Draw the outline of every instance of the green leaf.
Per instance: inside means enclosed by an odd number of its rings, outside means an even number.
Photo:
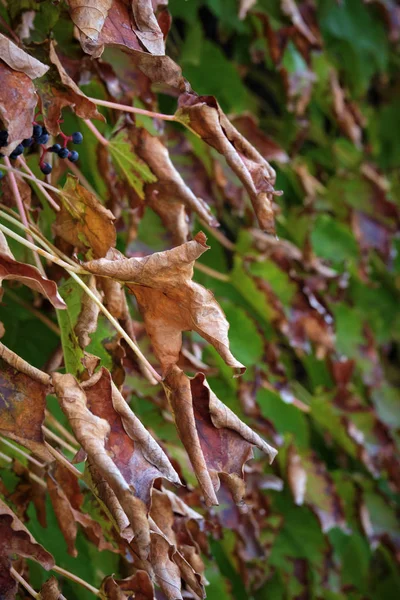
[[[111,155],[117,170],[128,182],[134,189],[141,199],[144,199],[144,184],[151,183],[157,180],[149,168],[134,152],[127,133],[124,129],[114,136],[110,141],[107,147]]]
[[[82,295],[84,292],[74,279],[70,278],[58,289],[67,306],[67,310],[57,311],[57,316],[59,325],[61,332],[61,338],[66,372],[78,375],[84,371],[84,367],[81,360],[84,358],[84,353],[79,345],[77,337],[74,330],[81,310]]]

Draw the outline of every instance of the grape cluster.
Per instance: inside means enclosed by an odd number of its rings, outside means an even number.
[[[52,172],[52,166],[44,160],[46,153],[51,152],[56,153],[60,159],[66,159],[74,163],[78,161],[79,155],[78,151],[68,149],[68,143],[79,144],[83,143],[83,136],[81,132],[75,132],[69,136],[60,131],[60,135],[62,138],[62,145],[56,143],[49,147],[46,146],[50,137],[46,127],[34,121],[33,124],[32,136],[23,140],[13,151],[8,158],[14,160],[23,154],[24,150],[35,144],[42,147],[39,163],[40,170],[46,175]],[[5,130],[0,130],[0,147],[4,147],[8,145],[8,132]],[[0,171],[0,180],[3,176],[3,172]],[[0,154],[0,158],[4,155]]]

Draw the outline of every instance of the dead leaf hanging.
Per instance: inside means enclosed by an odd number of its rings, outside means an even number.
[[[4,61],[10,67],[15,71],[18,71],[26,74],[31,79],[35,79],[44,75],[48,71],[49,67],[39,61],[19,47],[7,37],[0,33],[0,59]]]
[[[276,176],[274,170],[255,148],[238,132],[223,112],[213,96],[199,96],[194,93],[186,92],[179,97],[179,107],[175,118],[183,123],[226,158],[227,163],[242,182],[249,196],[261,228],[270,233],[274,232],[273,196],[281,194],[274,190]]]
[[[216,493],[220,487],[220,478],[227,484],[235,501],[240,502],[244,496],[243,466],[252,456],[252,446],[256,446],[268,456],[271,463],[277,452],[246,425],[226,406],[218,399],[208,386],[203,374],[199,373],[193,379],[189,379],[178,367],[174,367],[166,378],[165,387],[174,415],[177,429],[189,456],[208,505],[218,504]]]
[[[170,250],[153,254],[143,258],[126,258],[115,251],[110,252],[106,258],[84,263],[84,268],[94,274],[115,279],[126,283],[130,291],[134,293],[143,316],[148,334],[151,339],[154,350],[165,374],[177,363],[182,344],[182,331],[195,331],[215,347],[226,363],[240,373],[244,371],[244,366],[234,358],[229,349],[228,331],[229,325],[222,310],[214,298],[213,294],[200,285],[192,281],[194,261],[207,250],[206,239],[203,233],[198,233],[193,240]]]

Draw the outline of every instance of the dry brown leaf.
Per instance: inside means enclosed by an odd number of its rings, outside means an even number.
[[[107,441],[111,432],[111,425],[103,418],[97,416],[89,410],[85,393],[74,377],[69,374],[62,375],[55,372],[52,376],[54,388],[62,409],[66,415],[76,438],[86,453],[91,462],[96,468],[115,494],[122,508],[129,520],[141,556],[146,558],[149,552],[150,540],[149,526],[146,516],[146,508],[144,502],[134,495],[134,489],[127,481],[106,450]]]
[[[333,106],[335,115],[338,121],[338,123],[343,132],[351,139],[356,146],[360,147],[362,140],[362,132],[360,120],[356,118],[346,100],[345,93],[339,82],[336,72],[332,69],[330,72],[330,85],[333,98]]]
[[[10,559],[4,556],[4,557],[0,555],[0,597],[4,600],[15,600],[16,595],[18,590],[18,583],[10,573],[11,563]]]
[[[62,116],[62,109],[68,106],[75,112],[77,116],[83,119],[98,119],[104,121],[104,117],[98,111],[96,106],[79,88],[65,70],[56,52],[54,42],[50,41],[49,45],[43,45],[41,49],[43,53],[43,59],[50,60],[50,69],[42,80],[38,80],[37,87],[38,93],[40,97],[41,106],[44,122],[47,129],[52,135],[57,135],[60,130],[59,121]],[[24,137],[30,137],[32,130],[29,134]]]
[[[296,505],[303,505],[305,496],[307,481],[307,472],[303,466],[301,458],[296,451],[293,445],[289,448],[287,460],[287,477],[290,488],[292,492],[294,501]]]
[[[42,586],[40,591],[39,598],[41,600],[67,600],[60,591],[58,585],[57,578],[53,576],[47,580]]]
[[[132,10],[136,25],[135,32],[140,41],[147,51],[155,55],[164,55],[165,53],[164,37],[154,12],[152,4],[152,0],[132,0],[131,4]]]
[[[0,557],[7,557],[15,554],[26,558],[30,558],[41,564],[44,569],[49,570],[54,566],[54,558],[39,544],[35,540],[23,524],[7,505],[0,499]]]
[[[43,386],[46,387],[50,386],[51,382],[50,375],[31,365],[8,348],[0,341],[0,359],[2,359],[9,365],[17,371],[26,375]]]
[[[226,363],[242,374],[244,366],[234,358],[229,349],[228,331],[229,325],[223,312],[214,298],[213,294],[200,285],[192,281],[194,261],[208,249],[205,236],[200,231],[193,240],[170,250],[153,254],[143,258],[127,258],[114,251],[108,254],[109,258],[86,262],[82,266],[91,273],[125,282],[136,298],[155,352],[165,375],[178,361],[181,348],[183,331],[195,331],[215,347]]]
[[[1,147],[1,152],[5,155],[9,155],[13,150],[23,139],[28,138],[32,135],[32,124],[35,114],[35,109],[38,100],[32,80],[25,74],[14,70],[0,60],[0,120],[2,124],[2,129],[8,130],[8,147]]]
[[[205,201],[196,197],[192,191],[185,183],[171,161],[167,149],[158,137],[152,135],[145,129],[141,129],[136,137],[135,148],[137,153],[149,167],[157,179],[157,182],[145,185],[145,201],[160,216],[168,230],[173,234],[175,243],[180,244],[186,242],[188,234],[188,221],[183,206],[195,213],[211,227],[218,227],[218,222],[212,214]]]
[[[96,196],[81,185],[76,177],[69,175],[63,191],[74,201],[62,198],[61,210],[57,214],[56,220],[53,227],[54,233],[69,243],[83,251],[91,250],[96,258],[105,256],[110,247],[115,246],[116,236],[113,214],[100,203]]]
[[[153,600],[155,596],[154,588],[149,575],[146,571],[138,570],[134,575],[122,580],[114,580],[114,576],[107,576],[102,582],[100,589],[103,596],[108,600],[126,600],[126,594],[136,600]]]
[[[258,151],[267,161],[275,161],[281,163],[289,163],[289,156],[282,148],[262,131],[259,126],[255,116],[251,112],[233,117],[231,121],[236,128]]]
[[[45,416],[47,386],[33,379],[28,375],[18,371],[4,362],[0,358],[0,434],[16,441],[36,454],[46,461],[51,461],[52,457],[46,448],[42,428]]]
[[[276,455],[276,450],[266,443],[217,398],[207,385],[204,375],[199,373],[193,379],[189,378],[176,366],[165,379],[165,387],[174,415],[177,429],[189,456],[208,505],[218,504],[216,493],[220,487],[220,478],[227,484],[235,501],[240,502],[244,496],[243,466],[252,456],[252,446],[256,446],[267,455],[271,463]]]
[[[48,71],[49,67],[39,61],[19,47],[7,37],[0,33],[0,59],[4,61],[10,67],[15,71],[24,73],[31,79],[41,77]]]
[[[293,24],[296,28],[307,40],[311,45],[318,43],[314,35],[304,20],[295,1],[296,0],[281,0],[281,4],[283,13],[287,15],[291,20]]]
[[[0,253],[0,287],[3,280],[12,280],[17,281],[38,292],[45,296],[53,305],[56,309],[65,309],[66,305],[59,294],[56,283],[43,277],[38,269],[34,266],[18,262],[14,259]]]
[[[78,339],[79,344],[81,348],[85,348],[91,343],[90,334],[95,332],[97,328],[98,317],[100,310],[98,305],[88,294],[84,294],[82,300],[81,308],[75,328],[75,332]],[[101,298],[96,287],[96,280],[94,276],[91,276],[87,285],[94,295],[100,300]]]
[[[71,19],[79,31],[81,39],[81,43],[88,46],[96,45],[98,38],[114,0],[67,0],[70,10]]]
[[[274,189],[276,176],[273,168],[261,155],[235,128],[223,112],[213,96],[199,96],[193,93],[183,93],[179,98],[179,107],[175,118],[183,123],[226,158],[227,163],[242,182],[249,196],[259,223],[260,227],[270,233],[274,232],[273,196],[279,194]]]

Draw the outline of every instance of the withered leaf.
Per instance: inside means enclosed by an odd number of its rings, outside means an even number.
[[[90,460],[96,467],[100,474],[110,486],[127,516],[136,540],[141,555],[145,558],[148,554],[150,541],[149,527],[146,516],[146,506],[139,498],[135,497],[133,488],[126,481],[123,475],[106,450],[106,443],[112,427],[106,420],[95,415],[88,409],[86,396],[83,390],[74,377],[70,374],[62,375],[55,372],[52,376],[55,391],[62,409],[68,418],[76,438],[81,445]]]
[[[69,175],[63,190],[69,198],[62,197],[62,204],[61,209],[57,214],[56,221],[54,225],[54,232],[66,241],[84,251],[91,249],[96,258],[105,256],[109,248],[115,246],[116,236],[113,214],[100,203],[96,196],[81,185],[76,177]],[[73,201],[68,199],[73,197]]]
[[[271,463],[277,452],[245,424],[227,407],[218,399],[208,386],[202,373],[197,374],[193,379],[188,378],[178,367],[174,367],[167,376],[165,382],[166,391],[174,414],[176,426],[187,451],[208,505],[218,504],[216,493],[220,487],[220,478],[227,484],[235,501],[240,502],[244,496],[243,466],[252,456],[252,446],[256,446],[268,456]]]
[[[0,33],[0,59],[4,61],[10,67],[15,71],[18,71],[24,73],[32,79],[41,77],[48,71],[49,67],[39,61],[19,47],[7,37]]]
[[[0,597],[4,600],[15,600],[16,594],[18,590],[18,583],[10,573],[11,563],[10,559],[8,557],[0,555]]]
[[[333,106],[335,115],[342,130],[353,142],[358,148],[361,144],[362,138],[362,130],[363,120],[359,113],[355,113],[351,106],[346,100],[345,91],[340,85],[336,72],[331,68],[330,75],[330,85],[333,98]]]
[[[84,348],[90,344],[90,334],[95,332],[97,328],[98,316],[100,310],[98,304],[87,294],[83,294],[81,309],[75,329],[75,331],[80,347]],[[87,284],[92,293],[100,299],[100,295],[97,290],[95,277],[91,276]]]
[[[242,182],[249,196],[261,228],[270,233],[274,233],[274,217],[272,204],[273,196],[279,194],[274,189],[276,176],[273,168],[261,155],[235,128],[223,112],[213,96],[199,96],[193,93],[183,93],[179,98],[179,107],[176,113],[176,118],[190,128],[206,142],[224,156],[229,166]]]
[[[128,484],[132,486],[136,494],[149,508],[150,504],[151,489],[154,479],[162,476],[175,483],[180,483],[179,478],[166,456],[160,447],[133,413],[117,388],[113,383],[109,372],[103,368],[97,377],[84,384],[88,407],[93,414],[106,420],[110,425],[110,432],[106,441],[105,448],[112,457],[113,461]]]
[[[107,576],[102,582],[100,589],[102,596],[109,600],[126,600],[126,594],[136,600],[152,600],[155,596],[154,588],[149,575],[146,571],[138,570],[134,575],[122,580],[115,580],[113,576]]]
[[[26,447],[46,461],[51,461],[52,457],[46,448],[43,434],[41,428],[45,417],[46,397],[47,387],[34,379],[10,366],[0,358],[0,433]]]
[[[85,119],[98,119],[104,121],[104,117],[98,111],[96,106],[79,88],[65,70],[56,52],[54,42],[50,41],[49,45],[45,44],[40,48],[43,54],[43,60],[50,61],[50,69],[42,79],[38,80],[38,93],[40,97],[42,114],[46,128],[52,135],[56,135],[60,132],[59,122],[62,115],[61,110],[68,106],[72,108],[78,117]]]
[[[40,600],[66,600],[62,593],[61,595],[56,577],[52,576],[42,585],[39,596]]]
[[[18,518],[0,498],[0,557],[5,557],[15,554],[22,557],[31,558],[38,562],[47,570],[51,569],[55,564],[53,558],[41,545],[37,543],[29,532]]]
[[[229,325],[222,310],[214,298],[213,294],[200,285],[192,281],[194,261],[207,250],[206,237],[200,231],[193,240],[170,250],[153,254],[143,258],[126,258],[113,250],[106,258],[83,263],[84,268],[94,274],[105,277],[110,277],[126,283],[136,298],[155,352],[165,374],[177,363],[182,344],[182,331],[195,331],[215,347],[226,363],[240,373],[244,371],[244,366],[234,358],[229,349],[228,331]]]
[[[56,309],[65,309],[66,305],[58,292],[56,283],[43,277],[37,268],[31,265],[16,261],[13,256],[1,231],[0,234],[0,288],[2,280],[15,280],[20,282],[34,290],[44,295],[53,305]]]
[[[113,0],[67,0],[69,5],[71,18],[75,25],[78,29],[81,37],[81,43],[87,45],[95,45],[102,29],[108,13],[113,3]]]
[[[140,41],[149,53],[157,55],[165,55],[164,37],[154,12],[151,0],[132,0],[132,10],[136,26],[135,28],[135,32]]]
[[[2,61],[0,61],[0,78],[1,82],[0,91],[0,120],[2,123],[2,128],[8,130],[8,146],[1,149],[2,154],[9,155],[17,145],[25,138],[29,138],[32,134],[32,122],[34,119],[36,105],[38,100],[32,80],[26,74],[14,70]]]
[[[302,35],[307,39],[310,44],[316,44],[317,41],[314,35],[304,20],[297,5],[296,4],[295,0],[281,0],[282,11],[290,18],[293,24]]]
[[[185,183],[171,161],[167,149],[158,137],[152,135],[145,129],[140,129],[137,135],[135,147],[138,154],[150,168],[157,179],[156,183],[145,184],[145,200],[161,218],[174,237],[177,244],[186,242],[188,233],[187,220],[183,206],[194,212],[210,226],[216,227],[218,223],[205,201],[195,196],[193,192]]]

